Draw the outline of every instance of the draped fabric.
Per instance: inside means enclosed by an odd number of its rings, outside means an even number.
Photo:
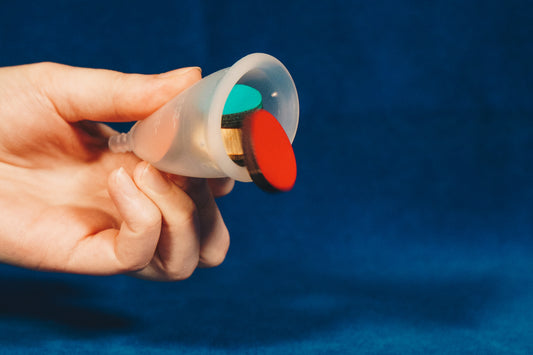
[[[122,276],[96,277],[39,273],[0,265],[0,353],[25,353],[44,349],[54,353],[183,353],[204,354],[247,353],[297,354],[352,353],[524,354],[533,352],[533,10],[531,1],[508,0],[294,1],[67,1],[38,2],[0,2],[0,66],[45,61],[142,73],[155,73],[190,65],[201,66],[205,75],[227,66],[250,52],[266,52],[280,59],[292,74],[300,96],[300,125],[294,143],[299,175],[293,192],[268,196],[252,184],[238,183],[232,194],[218,202],[233,239],[225,262],[216,269],[197,270],[190,279],[179,283],[152,283]]]

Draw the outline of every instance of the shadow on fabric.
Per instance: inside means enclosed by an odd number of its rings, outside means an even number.
[[[280,277],[278,264],[275,269],[256,265],[236,277],[228,284],[221,285],[211,273],[203,273],[182,284],[155,284],[131,279],[129,294],[120,296],[119,312],[111,310],[108,302],[103,309],[97,298],[102,296],[100,290],[95,300],[88,287],[63,282],[17,278],[4,278],[0,280],[4,290],[0,298],[0,318],[26,323],[40,338],[60,334],[72,337],[134,336],[136,341],[163,344],[208,345],[223,348],[237,347],[249,344],[265,344],[300,339],[341,327],[345,324],[358,325],[398,322],[423,327],[476,328],[482,315],[500,302],[502,283],[493,275],[478,274],[426,277],[390,277],[346,278],[294,269]],[[167,294],[170,302],[160,300],[157,296]],[[3,343],[13,341],[7,333]]]
[[[94,295],[89,286],[81,286],[77,283],[71,283],[59,280],[40,279],[36,277],[28,277],[0,276],[0,282],[2,289],[0,300],[0,319],[4,319],[17,324],[22,324],[22,328],[29,327],[40,331],[31,333],[33,335],[25,340],[31,342],[30,338],[38,338],[49,333],[68,333],[80,335],[88,335],[92,333],[114,333],[131,328],[135,323],[133,317],[109,309],[105,309],[92,302]],[[3,332],[0,336],[1,340],[10,341],[9,333]],[[15,341],[19,339],[10,339]],[[2,339],[5,335],[6,339]]]

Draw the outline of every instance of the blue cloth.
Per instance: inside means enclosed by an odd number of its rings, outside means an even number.
[[[411,354],[533,354],[533,169],[532,165],[533,139],[533,3],[519,0],[353,1],[199,1],[142,2],[144,1],[49,1],[45,3],[0,2],[0,66],[48,60],[79,66],[108,68],[129,72],[154,73],[190,65],[202,65],[205,75],[227,66],[250,52],[266,52],[279,58],[290,70],[298,88],[301,102],[300,126],[294,145],[300,172],[293,192],[268,196],[251,184],[238,184],[232,194],[219,200],[221,209],[231,233],[232,244],[225,263],[217,269],[198,270],[190,279],[179,283],[154,283],[121,276],[99,277],[39,273],[7,266],[0,266],[0,352],[9,354],[74,353],[165,353],[218,354],[235,353],[294,354],[334,353]]]

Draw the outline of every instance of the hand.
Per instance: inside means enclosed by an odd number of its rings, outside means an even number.
[[[107,138],[115,132],[101,122],[142,120],[202,76],[198,68],[185,68],[158,75],[125,74],[107,70],[77,68],[51,63],[40,63],[0,69],[0,262],[41,270],[101,275],[131,272],[135,276],[155,280],[179,280],[189,277],[197,266],[207,267],[219,265],[225,257],[229,244],[229,235],[214,199],[230,192],[234,182],[230,179],[196,179],[163,174],[130,153],[114,154],[107,149]]]

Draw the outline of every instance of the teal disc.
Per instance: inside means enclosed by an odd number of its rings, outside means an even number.
[[[232,115],[241,113],[262,108],[262,97],[259,91],[249,86],[240,84],[236,84],[231,91],[226,101],[223,111],[223,115]]]

